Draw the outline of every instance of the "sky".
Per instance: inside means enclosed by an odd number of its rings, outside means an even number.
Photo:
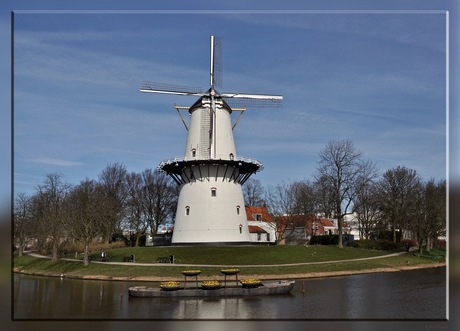
[[[79,10],[29,10],[25,8],[14,12],[14,42],[13,177],[14,193],[32,194],[48,173],[61,173],[65,180],[75,185],[86,178],[95,179],[108,164],[122,163],[128,171],[138,172],[155,167],[163,160],[184,156],[186,131],[173,105],[191,106],[197,98],[143,93],[138,90],[143,80],[209,88],[209,36],[223,37],[223,92],[240,92],[284,95],[283,108],[248,108],[234,131],[237,155],[260,160],[265,168],[253,177],[266,186],[294,180],[312,179],[318,162],[318,153],[332,140],[351,139],[366,159],[373,161],[382,172],[400,165],[414,169],[425,179],[445,179],[447,163],[446,142],[447,127],[446,80],[446,12],[442,10],[411,11],[295,10],[170,10]]]
[[[118,13],[49,13],[17,12],[14,17],[14,192],[30,193],[50,173],[59,172],[73,185],[86,178],[96,178],[108,164],[121,163],[130,171],[140,172],[147,168],[155,168],[163,160],[184,155],[186,131],[173,107],[174,103],[191,106],[196,97],[168,96],[139,93],[142,80],[209,88],[209,35],[223,37],[223,91],[284,95],[282,109],[248,108],[234,132],[237,154],[257,159],[264,164],[264,170],[255,176],[264,185],[275,185],[284,181],[313,178],[319,152],[331,140],[351,139],[362,153],[383,171],[401,165],[414,169],[424,178],[446,179],[446,14],[441,12],[419,13],[217,13],[213,12],[191,13],[122,12]]]

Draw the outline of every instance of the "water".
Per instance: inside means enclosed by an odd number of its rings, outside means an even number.
[[[128,287],[136,285],[159,285],[154,283],[76,280],[18,275],[14,274],[14,288],[13,315],[15,319],[60,319],[151,320],[281,320],[388,319],[406,319],[441,320],[446,318],[446,267],[390,273],[371,274],[319,279],[297,280],[296,285],[290,295],[230,298],[134,298],[128,296]]]

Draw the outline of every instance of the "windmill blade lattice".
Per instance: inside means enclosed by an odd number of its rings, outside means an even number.
[[[210,77],[211,75],[210,84],[211,86],[222,87],[223,85],[223,78],[222,74],[223,66],[223,38],[211,36],[211,60]]]
[[[245,107],[268,108],[281,108],[282,104],[283,97],[278,95],[268,95],[254,94],[232,93],[222,93],[221,96],[230,107]]]
[[[140,91],[143,92],[157,93],[170,94],[181,95],[202,96],[205,94],[202,88],[196,87],[185,86],[169,84],[153,82],[147,81],[142,82]]]
[[[246,98],[232,99],[224,98],[225,102],[232,108],[247,108],[245,107],[252,108],[281,108],[282,106],[282,101],[280,100],[266,99],[254,99]]]

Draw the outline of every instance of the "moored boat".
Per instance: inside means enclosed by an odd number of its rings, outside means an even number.
[[[129,295],[135,297],[216,297],[239,296],[249,296],[272,295],[286,294],[290,293],[294,286],[295,282],[294,280],[281,280],[279,281],[272,281],[262,282],[260,286],[254,287],[235,286],[233,287],[222,287],[211,289],[191,287],[183,288],[183,287],[173,290],[165,290],[161,288],[144,286],[135,286],[129,288]]]

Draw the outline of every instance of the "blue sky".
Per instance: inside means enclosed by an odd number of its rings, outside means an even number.
[[[446,179],[446,14],[442,11],[283,11],[271,12],[231,11],[187,11],[183,12],[130,11],[54,12],[16,11],[14,35],[14,192],[32,193],[48,172],[62,173],[65,179],[74,184],[85,178],[96,178],[107,164],[121,162],[130,171],[140,172],[147,168],[154,168],[163,160],[184,154],[186,132],[172,104],[190,105],[196,100],[192,97],[170,96],[139,93],[140,82],[146,80],[207,88],[209,84],[209,35],[224,37],[223,76],[223,92],[281,94],[285,98],[281,109],[248,108],[234,132],[238,155],[259,159],[266,168],[254,177],[266,185],[275,185],[283,181],[311,178],[314,174],[319,152],[331,139],[352,139],[365,157],[375,162],[382,172],[399,165],[415,169],[423,178]]]

